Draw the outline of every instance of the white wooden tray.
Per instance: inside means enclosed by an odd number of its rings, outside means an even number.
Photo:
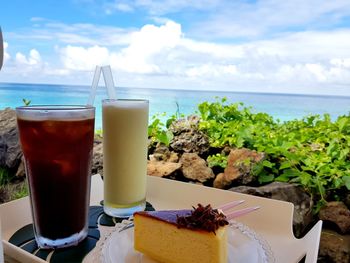
[[[285,202],[252,196],[208,187],[148,176],[147,201],[151,203],[156,210],[169,209],[178,209],[189,208],[199,203],[206,204],[210,204],[214,207],[235,200],[246,200],[243,204],[239,206],[239,209],[252,206],[260,206],[261,208],[253,213],[241,217],[236,220],[248,226],[265,239],[270,246],[277,263],[296,263],[306,255],[306,263],[316,262],[317,258],[322,222],[318,222],[303,239],[295,239],[292,230],[293,204]],[[9,238],[20,228],[32,222],[30,208],[29,198],[28,197],[0,205],[0,213],[2,234],[5,257],[14,259],[20,262],[46,262],[13,245],[8,242]],[[99,175],[95,175],[92,178],[91,196],[90,205],[98,205],[103,198],[103,182]]]

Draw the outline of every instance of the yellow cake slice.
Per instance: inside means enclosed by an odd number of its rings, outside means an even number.
[[[227,221],[225,216],[217,210],[210,207],[210,205],[206,206],[198,205],[198,207],[191,210],[142,211],[134,214],[134,249],[147,255],[158,262],[165,263],[227,263]]]

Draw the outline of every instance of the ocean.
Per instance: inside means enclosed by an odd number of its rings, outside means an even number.
[[[226,97],[229,103],[243,102],[245,106],[252,107],[254,112],[265,112],[282,121],[286,121],[301,118],[311,114],[320,114],[329,113],[333,119],[350,112],[350,97],[283,94],[232,92],[216,91],[180,90],[139,88],[134,88],[116,87],[117,98],[128,98],[147,99],[150,103],[150,122],[153,116],[160,116],[159,118],[163,120],[175,113],[178,110],[180,114],[188,115],[196,113],[198,104],[207,101],[213,102],[220,98]],[[43,104],[86,104],[89,96],[90,86],[51,85],[43,84],[30,84],[0,83],[0,110],[9,107],[13,108],[24,105],[23,99],[30,100],[32,105]],[[96,120],[95,125],[96,129],[101,129],[102,125],[101,100],[107,98],[105,87],[98,87],[97,94],[94,105],[96,108]],[[165,112],[166,116],[162,116]]]

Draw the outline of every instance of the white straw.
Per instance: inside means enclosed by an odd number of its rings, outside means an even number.
[[[260,206],[255,206],[257,207],[250,207],[243,209],[232,212],[226,213],[225,214],[228,220],[230,220],[237,217],[242,216],[246,214],[250,213],[258,209],[260,209]]]
[[[109,65],[102,67],[102,72],[104,77],[106,88],[107,86],[108,97],[111,99],[116,99],[115,87],[114,84],[111,68]]]
[[[100,66],[96,66],[96,67],[92,84],[91,89],[90,95],[87,104],[88,106],[92,106],[94,103],[95,98],[96,94],[97,87],[99,82],[101,72],[101,68]]]
[[[239,200],[237,201],[233,201],[222,205],[216,208],[221,210],[224,211],[225,211],[235,207],[243,203],[246,200]]]

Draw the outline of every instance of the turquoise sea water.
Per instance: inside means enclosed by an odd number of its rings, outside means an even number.
[[[206,101],[216,101],[218,96],[220,98],[226,97],[230,103],[243,102],[245,106],[253,107],[254,111],[259,112],[265,112],[282,121],[290,120],[303,117],[310,114],[320,114],[329,113],[333,118],[350,113],[350,97],[297,95],[256,93],[232,92],[175,90],[136,88],[130,88],[116,87],[117,98],[130,98],[147,99],[150,103],[150,116],[160,113],[166,112],[169,117],[177,111],[177,104],[181,113],[187,115],[195,112],[199,103]],[[89,96],[90,86],[84,86],[55,85],[37,84],[28,84],[0,83],[0,110],[9,107],[14,107],[23,105],[23,99],[31,100],[31,105],[40,104],[86,104]],[[102,128],[101,111],[101,100],[107,98],[105,88],[99,87],[95,101],[96,113],[96,129]]]

